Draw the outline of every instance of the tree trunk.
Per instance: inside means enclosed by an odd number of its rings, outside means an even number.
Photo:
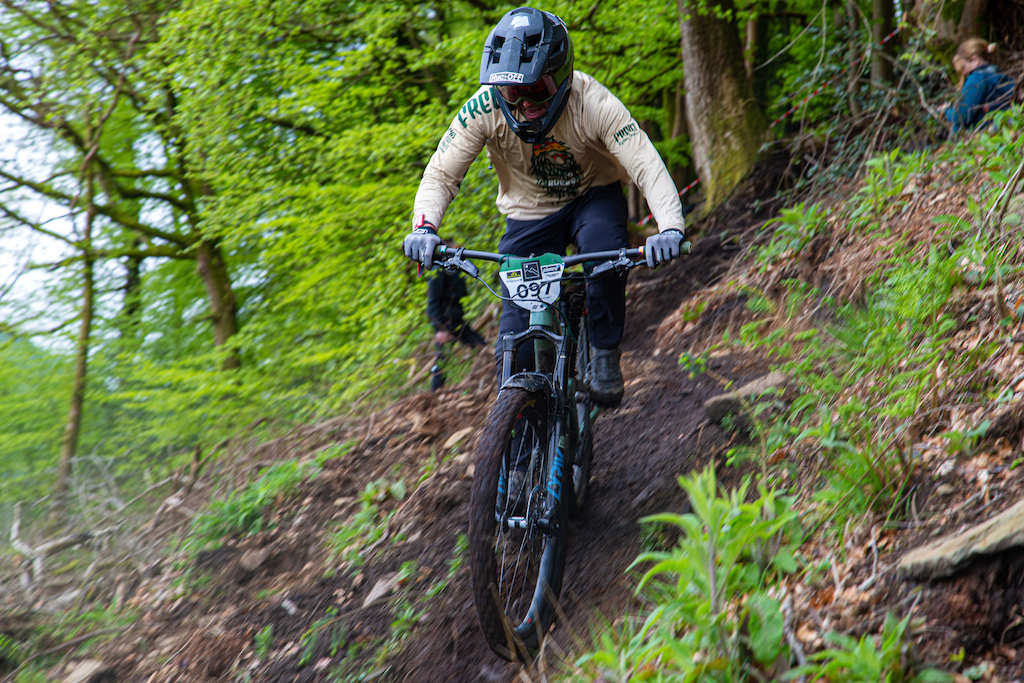
[[[755,63],[758,41],[758,22],[757,18],[752,18],[747,20],[745,30],[744,69],[748,80],[753,88]]]
[[[672,123],[670,134],[670,139],[674,140],[682,138],[686,139],[688,134],[687,129],[684,86],[683,82],[678,82],[674,90],[666,93],[665,98],[666,106],[671,108],[672,113],[671,117]],[[689,161],[689,157],[685,157],[688,161],[681,163],[668,162],[669,171],[677,188],[681,190],[695,178],[693,166]],[[685,196],[682,201],[685,205]]]
[[[81,428],[88,369],[88,358],[95,293],[94,288],[94,260],[91,241],[96,210],[93,194],[94,182],[90,175],[86,184],[86,208],[84,234],[81,242],[83,273],[81,320],[76,345],[75,363],[72,381],[72,394],[58,462],[54,494],[57,518],[63,518],[67,508],[66,496],[70,487],[72,464],[77,452],[77,446]]]
[[[212,326],[215,346],[219,348],[227,345],[229,341],[238,331],[237,314],[237,304],[232,290],[230,277],[219,246],[211,240],[203,240],[198,247],[197,256],[197,271],[204,283],[210,305],[210,318]],[[235,350],[229,350],[222,365],[222,369],[227,370],[240,368],[240,360]]]
[[[893,82],[893,61],[894,51],[892,42],[881,43],[894,29],[894,5],[893,0],[872,0],[872,41],[871,64],[871,82],[875,89],[881,89]]]
[[[120,333],[122,338],[137,341],[140,322],[141,305],[142,265],[143,261],[141,257],[132,255],[127,257],[125,264],[124,294],[121,314]],[[138,250],[141,246],[141,240],[137,237],[132,240],[131,249]]]
[[[734,12],[732,0],[719,0],[709,4],[707,13],[690,10],[685,0],[678,0],[682,39],[682,52],[685,80],[685,106],[695,165],[705,193],[704,212],[708,212],[724,200],[755,164],[757,153],[768,129],[764,114],[756,103],[743,66],[743,51],[736,22],[719,16],[732,16]]]
[[[981,35],[981,28],[979,22],[979,18],[987,9],[989,4],[989,0],[966,0],[958,22],[954,41],[958,44],[969,38]]]

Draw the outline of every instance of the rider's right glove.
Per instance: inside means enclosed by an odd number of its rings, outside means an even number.
[[[646,241],[644,252],[648,267],[652,269],[663,263],[673,260],[680,255],[681,245],[685,238],[683,232],[677,229],[669,229],[663,232],[649,236]]]
[[[403,247],[405,255],[409,258],[420,263],[428,270],[432,267],[434,249],[441,243],[441,239],[437,234],[436,229],[432,224],[424,222],[404,238]]]

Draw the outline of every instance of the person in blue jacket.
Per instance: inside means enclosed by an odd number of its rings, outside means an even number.
[[[987,60],[994,54],[996,46],[978,38],[972,38],[963,42],[959,47],[953,59],[954,68],[962,78],[962,86],[960,95],[956,102],[944,108],[946,118],[951,124],[953,134],[976,127],[989,112],[1009,108],[1014,88],[1014,81]]]

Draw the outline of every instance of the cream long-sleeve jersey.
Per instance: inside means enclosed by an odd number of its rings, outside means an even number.
[[[515,220],[537,220],[554,213],[591,188],[633,179],[646,198],[661,231],[672,229],[685,230],[680,200],[674,183],[657,150],[624,105],[610,91],[589,75],[575,70],[569,98],[561,116],[542,142],[532,145],[521,140],[507,124],[494,98],[500,96],[489,86],[483,86],[462,107],[441,140],[425,170],[415,199],[413,225],[418,226],[425,222],[439,226],[470,165],[484,147],[500,181],[496,202],[500,212]]]

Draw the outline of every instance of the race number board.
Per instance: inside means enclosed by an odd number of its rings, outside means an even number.
[[[556,301],[560,294],[561,278],[565,266],[562,258],[555,254],[545,254],[538,257],[522,258],[509,256],[500,267],[500,276],[508,291],[513,304],[521,308],[532,311],[540,311]]]

